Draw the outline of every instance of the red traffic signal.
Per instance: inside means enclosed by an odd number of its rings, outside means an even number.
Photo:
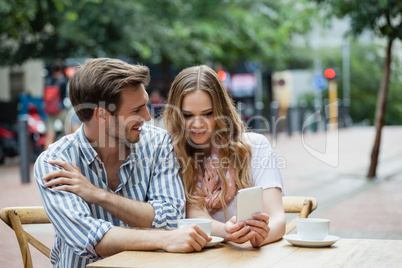
[[[66,67],[65,72],[66,75],[69,79],[76,71],[76,70],[74,66],[68,66],[70,67]]]
[[[335,78],[336,74],[335,70],[331,68],[329,68],[324,71],[324,75],[327,79],[331,79]]]
[[[223,70],[221,70],[217,72],[217,74],[219,78],[222,82],[226,80],[227,76],[227,73]]]

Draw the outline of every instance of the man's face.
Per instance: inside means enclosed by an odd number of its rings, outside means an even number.
[[[151,117],[149,113],[146,105],[148,101],[148,95],[143,85],[136,87],[129,86],[121,92],[120,99],[120,106],[118,110],[114,115],[108,114],[108,121],[106,125],[106,134],[110,137],[115,139],[119,143],[135,143],[139,141],[144,121],[150,121]]]

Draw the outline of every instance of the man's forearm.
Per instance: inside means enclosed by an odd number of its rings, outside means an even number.
[[[171,231],[163,230],[142,230],[119,227],[112,227],[100,240],[95,247],[96,254],[103,257],[112,255],[123,251],[132,250],[164,250],[170,252],[186,252],[201,251],[207,242],[211,240],[205,232],[197,225],[192,225],[190,226],[185,226],[182,228]]]
[[[144,228],[151,228],[153,220],[155,216],[155,212],[153,206],[147,202],[142,202],[124,197],[118,195],[113,193],[102,190],[97,199],[96,204],[102,207],[114,216],[124,222],[133,227]]]
[[[98,255],[103,257],[112,255],[121,252],[125,250],[152,250],[163,249],[159,236],[164,233],[158,233],[164,231],[153,231],[151,232],[143,230],[136,230],[118,227],[114,227],[109,230],[97,244],[95,247],[95,250]]]

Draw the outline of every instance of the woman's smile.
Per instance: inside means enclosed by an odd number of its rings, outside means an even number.
[[[190,133],[195,136],[201,136],[205,134],[206,134],[207,130],[191,130]]]

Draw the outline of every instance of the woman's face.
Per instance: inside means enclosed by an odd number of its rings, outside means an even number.
[[[210,143],[212,134],[215,132],[216,124],[213,114],[213,108],[212,101],[209,95],[206,91],[202,90],[197,90],[183,97],[181,110],[185,120],[185,125],[187,137],[190,138],[193,143],[197,145],[205,145]],[[205,149],[205,146],[201,147]]]

